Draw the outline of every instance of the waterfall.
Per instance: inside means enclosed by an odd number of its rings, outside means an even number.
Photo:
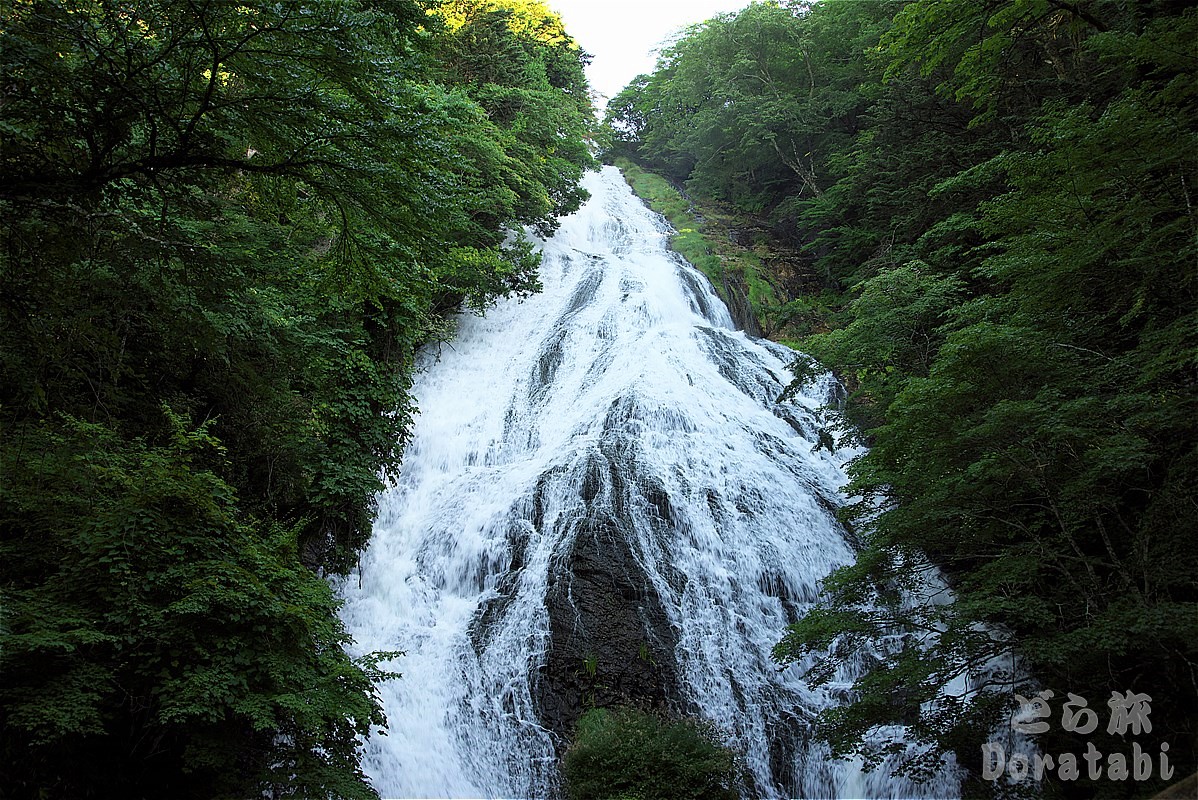
[[[853,674],[816,689],[804,684],[802,663],[780,670],[769,654],[785,628],[816,599],[818,580],[854,556],[834,518],[852,451],[819,449],[822,407],[835,387],[830,378],[782,405],[775,401],[790,378],[791,350],[735,332],[727,310],[701,275],[667,248],[668,226],[631,194],[617,170],[610,167],[585,179],[592,199],[541,246],[543,292],[530,300],[502,302],[484,317],[463,316],[455,340],[427,352],[413,391],[420,409],[398,482],[383,493],[373,538],[356,572],[339,585],[345,622],[359,651],[400,650],[406,654],[390,664],[403,676],[379,686],[391,731],[365,743],[364,767],[382,797],[552,797],[558,795],[557,761],[570,725],[587,706],[623,702],[663,706],[712,719],[744,755],[754,797],[944,797],[958,791],[949,779],[923,786],[829,758],[823,747],[806,741],[813,715],[845,698]]]

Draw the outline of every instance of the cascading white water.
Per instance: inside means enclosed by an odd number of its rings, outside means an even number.
[[[357,571],[338,588],[345,601],[342,616],[360,651],[403,650],[393,666],[404,676],[380,686],[391,731],[367,741],[364,766],[382,797],[547,797],[558,793],[556,739],[538,720],[538,671],[543,669],[552,640],[547,595],[563,573],[586,520],[611,519],[649,594],[658,598],[675,649],[678,703],[715,721],[744,754],[755,797],[944,797],[957,792],[950,779],[922,786],[835,760],[801,736],[814,714],[834,703],[853,675],[817,691],[803,683],[801,663],[780,671],[769,655],[787,624],[816,598],[818,579],[854,557],[831,513],[839,503],[848,451],[817,450],[821,406],[834,386],[830,380],[785,405],[774,402],[789,378],[790,350],[740,334],[705,279],[666,248],[667,225],[633,196],[614,167],[585,179],[593,198],[542,245],[544,292],[527,301],[502,302],[484,317],[463,317],[454,342],[430,352],[413,390],[420,409],[398,483],[383,494],[374,535]]]

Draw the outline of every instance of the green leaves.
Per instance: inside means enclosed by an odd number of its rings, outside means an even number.
[[[661,718],[651,713],[630,709],[593,709],[580,718],[575,739],[564,758],[563,769],[568,796],[573,800],[598,800],[602,798],[641,798],[647,800],[670,798],[733,798],[737,796],[736,754],[720,743],[718,731],[709,723]]]
[[[926,375],[944,338],[941,328],[947,323],[947,314],[963,294],[963,285],[957,278],[934,276],[925,262],[912,262],[884,272],[857,286],[857,296],[848,307],[852,320],[845,328],[809,337],[803,341],[803,349],[819,362],[836,365],[844,374],[851,375],[854,395],[876,407],[871,416],[864,406],[857,409],[866,413],[856,417],[856,423],[869,429],[880,419],[876,415],[892,402],[906,380],[913,376]]]
[[[373,797],[358,765],[358,742],[381,718],[372,683],[390,676],[375,660],[351,661],[330,590],[311,570],[347,571],[370,534],[376,493],[397,468],[414,409],[407,393],[415,348],[451,329],[444,315],[463,304],[480,311],[498,297],[536,291],[537,256],[513,228],[550,222],[582,201],[576,180],[588,164],[589,107],[580,54],[553,14],[536,3],[485,11],[497,35],[468,52],[501,68],[511,47],[521,55],[515,73],[478,91],[454,82],[446,29],[422,4],[403,0],[252,4],[144,2],[130,9],[84,0],[38,0],[9,7],[0,34],[5,143],[0,159],[0,410],[3,513],[0,517],[0,779],[16,796],[77,797],[101,791],[123,795]],[[502,103],[513,116],[492,122]]]
[[[608,118],[614,142],[634,156],[712,198],[727,201],[745,211],[769,214],[787,197],[815,200],[834,182],[831,161],[839,144],[852,136],[863,101],[859,86],[867,80],[862,52],[854,46],[884,25],[884,4],[838,4],[795,12],[776,4],[756,3],[735,14],[721,15],[691,29],[662,54],[656,74],[637,79],[608,105]]]
[[[575,211],[586,197],[578,185],[582,172],[595,164],[584,140],[591,134],[593,112],[582,71],[588,57],[565,32],[558,15],[542,3],[527,0],[495,2],[455,0],[441,4],[436,12],[445,25],[431,43],[445,81],[461,90],[484,111],[490,147],[499,144],[500,153],[488,148],[473,190],[482,198],[481,213],[502,223],[514,222],[535,227],[543,235],[556,228],[556,217]]]
[[[170,762],[153,765],[153,752],[134,744],[112,764],[95,759],[115,745],[111,726],[132,724],[153,741],[185,741],[207,754],[201,758],[181,757],[187,785],[232,786],[215,751],[230,756],[238,741],[275,752],[252,779],[261,784],[303,782],[317,792],[311,775],[273,774],[273,761],[289,757],[273,739],[279,731],[289,731],[295,748],[318,747],[344,774],[357,774],[356,738],[383,721],[368,679],[340,648],[345,642],[329,586],[298,563],[295,529],[262,528],[239,521],[232,489],[199,463],[221,454],[204,428],[188,431],[173,417],[174,441],[159,447],[121,440],[102,426],[67,419],[22,432],[17,449],[36,447],[50,457],[31,464],[6,455],[5,527],[24,519],[24,536],[4,538],[4,557],[27,563],[23,576],[9,571],[5,592],[4,687],[0,695],[12,737],[24,733],[33,748],[27,755],[35,769],[51,753],[78,758],[91,775],[57,767],[63,785],[80,788],[99,780],[112,787],[146,785],[183,788]],[[42,504],[46,493],[65,498],[54,508]],[[70,486],[85,487],[64,502]]]
[[[1198,490],[1198,275],[1193,195],[1198,176],[1194,71],[1198,13],[1172,4],[920,1],[898,5],[831,2],[788,10],[763,3],[695,27],[669,49],[653,75],[640,77],[609,105],[614,146],[687,184],[698,202],[720,199],[749,214],[779,242],[795,245],[832,296],[787,302],[805,337],[797,346],[837,372],[851,393],[843,415],[872,448],[850,465],[853,492],[864,499],[843,514],[861,545],[857,563],[829,576],[824,603],[788,631],[777,653],[782,660],[812,659],[811,679],[829,681],[841,665],[873,658],[851,705],[825,715],[819,728],[838,753],[861,755],[872,763],[899,747],[876,739],[878,726],[901,722],[925,748],[902,768],[924,776],[949,751],[970,768],[978,747],[1010,710],[999,691],[944,697],[939,688],[964,677],[1013,692],[1021,679],[1096,697],[1131,689],[1169,698],[1171,708],[1194,704],[1192,624],[1196,611],[1192,497]],[[1194,721],[1168,709],[1172,753],[1194,742]],[[943,571],[956,599],[949,605],[927,594],[927,560]],[[1039,743],[1046,753],[1085,751],[1085,743],[1059,732]],[[1118,795],[1123,787],[1109,782],[1083,790]],[[794,366],[802,377],[816,368],[805,358]],[[1014,671],[1008,647],[1024,659]]]
[[[962,254],[985,258],[970,272],[963,261],[945,288],[891,307],[881,275],[862,284],[847,327],[811,341],[813,350],[841,370],[853,369],[870,410],[872,450],[852,466],[855,489],[895,503],[876,516],[864,505],[856,519],[866,526],[866,570],[844,571],[831,581],[827,608],[797,625],[779,652],[788,657],[830,640],[828,624],[864,634],[919,629],[921,622],[909,611],[892,620],[843,588],[887,584],[910,554],[926,554],[949,574],[956,598],[951,611],[928,606],[940,633],[918,655],[931,666],[931,685],[997,654],[997,643],[964,635],[979,620],[1006,631],[1038,680],[1063,682],[1084,695],[1131,687],[1176,698],[1188,692],[1165,665],[1186,648],[1194,612],[1193,583],[1173,569],[1178,560],[1196,566],[1182,539],[1182,513],[1174,498],[1195,480],[1187,465],[1196,440],[1193,416],[1193,368],[1175,359],[1194,345],[1181,320],[1194,321],[1193,232],[1184,198],[1169,182],[1192,181],[1192,103],[1173,104],[1176,78],[1163,72],[1080,104],[1053,97],[1021,121],[1030,146],[1016,147],[940,183],[936,193],[972,192],[991,185],[997,167],[1010,183],[958,224],[950,217],[923,235],[925,244],[956,226],[990,241]],[[883,721],[882,692],[911,691],[930,680],[901,670],[910,661],[904,650],[858,684],[862,701],[829,721],[828,734],[850,752],[860,752],[871,720]],[[898,359],[909,325],[930,311],[939,322],[924,359]],[[993,699],[978,695],[955,710],[984,737]],[[924,729],[940,749],[960,740],[949,717],[938,715]],[[859,372],[871,358],[896,365],[890,382]],[[966,54],[957,77],[972,70],[970,58],[984,60],[997,38]],[[922,26],[939,24],[914,4],[903,13]],[[1080,749],[1066,739],[1044,744],[1046,751]],[[902,284],[917,293],[922,281],[908,274]],[[1193,727],[1184,722],[1174,735],[1191,738]],[[941,251],[937,263],[952,265],[952,251]],[[1157,502],[1170,509],[1162,516],[1147,513]],[[875,686],[874,675],[903,676]],[[1173,23],[1183,29],[1194,23],[1189,14]],[[1095,47],[1108,46],[1107,36],[1095,36]]]

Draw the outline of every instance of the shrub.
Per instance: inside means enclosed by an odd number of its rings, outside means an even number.
[[[592,709],[579,720],[574,741],[563,760],[563,771],[568,797],[572,800],[680,800],[686,798],[734,799],[739,796],[736,790],[737,758],[733,750],[723,743],[715,726],[709,721],[667,718],[634,709]]]

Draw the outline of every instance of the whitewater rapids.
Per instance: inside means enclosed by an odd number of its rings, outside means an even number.
[[[833,515],[847,481],[842,467],[855,451],[819,448],[823,408],[837,388],[830,378],[815,382],[794,400],[778,404],[794,354],[784,347],[740,334],[705,278],[668,249],[669,226],[631,193],[617,170],[608,167],[584,181],[592,198],[541,247],[543,292],[529,300],[501,302],[483,317],[463,316],[453,342],[428,350],[412,391],[420,409],[397,483],[383,493],[373,537],[358,570],[337,586],[356,652],[404,650],[392,665],[403,677],[380,685],[390,731],[365,743],[364,767],[382,797],[553,797],[562,793],[556,766],[563,743],[540,720],[543,675],[553,638],[547,599],[550,585],[563,579],[582,520],[608,519],[668,622],[659,639],[673,643],[679,710],[714,720],[745,757],[750,794],[763,797],[946,797],[958,792],[950,781],[921,786],[827,758],[826,750],[805,740],[810,720],[822,709],[842,701],[853,674],[815,690],[804,683],[801,663],[781,671],[769,654],[787,626],[816,599],[818,581],[854,555]]]

